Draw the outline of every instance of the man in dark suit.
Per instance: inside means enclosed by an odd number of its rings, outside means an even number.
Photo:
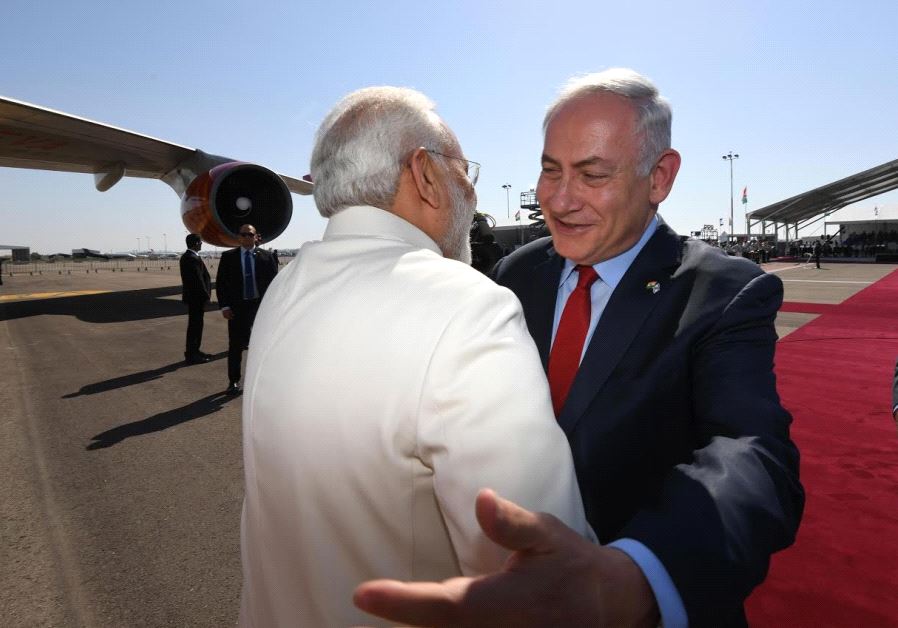
[[[529,513],[486,492],[478,499],[477,514],[486,534],[515,553],[508,570],[482,581],[458,579],[441,584],[366,583],[356,591],[356,603],[365,610],[404,623],[432,625],[557,625],[696,626],[740,626],[746,623],[742,602],[766,574],[771,554],[793,543],[805,499],[798,478],[798,451],[789,438],[790,415],[780,405],[773,372],[774,318],[782,300],[782,282],[743,258],[730,257],[704,243],[679,237],[655,213],[673,186],[681,156],[670,148],[670,107],[648,80],[629,70],[615,69],[573,80],[546,114],[542,170],[536,191],[551,237],[530,243],[498,263],[493,278],[516,292],[547,371],[558,421],[568,436],[588,519],[604,545],[593,547],[553,520]]]
[[[199,235],[189,233],[186,237],[187,249],[180,259],[180,272],[182,283],[182,299],[188,308],[188,323],[186,335],[185,360],[188,364],[197,364],[207,362],[212,357],[200,350],[203,330],[205,305],[210,301],[211,293],[211,282],[209,273],[203,261],[198,254],[201,249],[201,239]]]
[[[239,394],[240,388],[242,353],[248,346],[251,330],[260,302],[278,270],[276,259],[266,251],[257,247],[257,233],[253,225],[242,225],[238,232],[241,243],[240,247],[226,251],[221,255],[216,280],[216,292],[223,316],[228,320],[228,374],[229,382],[226,392],[230,394]]]

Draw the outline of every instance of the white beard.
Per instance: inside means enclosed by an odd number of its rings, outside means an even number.
[[[451,205],[450,210],[450,226],[440,245],[445,257],[456,260],[468,265],[472,263],[472,253],[470,243],[470,231],[477,199],[473,190],[469,197],[461,185],[454,182],[449,186],[449,192]]]

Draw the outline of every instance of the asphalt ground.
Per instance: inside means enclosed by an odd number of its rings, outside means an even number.
[[[4,276],[0,291],[0,472],[5,481],[0,482],[0,626],[13,627],[227,626],[236,623],[240,589],[239,523],[242,493],[240,398],[225,397],[227,324],[217,311],[206,312],[203,350],[217,357],[207,364],[186,366],[183,361],[186,309],[180,302],[180,282],[176,266],[165,270]],[[895,269],[897,265],[827,264],[821,269],[791,263],[765,265],[784,280],[787,302],[837,304]],[[784,311],[776,319],[781,338],[817,315]]]
[[[222,395],[226,383],[227,325],[218,312],[206,312],[203,349],[217,358],[207,364],[186,367],[183,362],[186,309],[180,301],[180,278],[175,271],[150,273],[105,273],[65,276],[5,277],[0,293],[0,352],[3,374],[0,386],[0,472],[0,568],[0,626],[16,626],[228,626],[236,622],[240,586],[239,521],[242,493],[240,399]],[[9,296],[70,291],[74,295],[26,300]],[[98,294],[76,294],[96,290],[110,291]]]

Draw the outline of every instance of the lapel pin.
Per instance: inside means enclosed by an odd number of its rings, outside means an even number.
[[[657,294],[661,288],[659,281],[649,281],[646,285],[646,290],[650,290],[653,294]]]

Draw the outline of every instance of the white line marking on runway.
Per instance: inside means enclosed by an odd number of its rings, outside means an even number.
[[[800,267],[800,265],[797,265],[793,266],[788,266],[779,268],[771,269],[763,269],[768,273],[772,273],[795,269]]]

